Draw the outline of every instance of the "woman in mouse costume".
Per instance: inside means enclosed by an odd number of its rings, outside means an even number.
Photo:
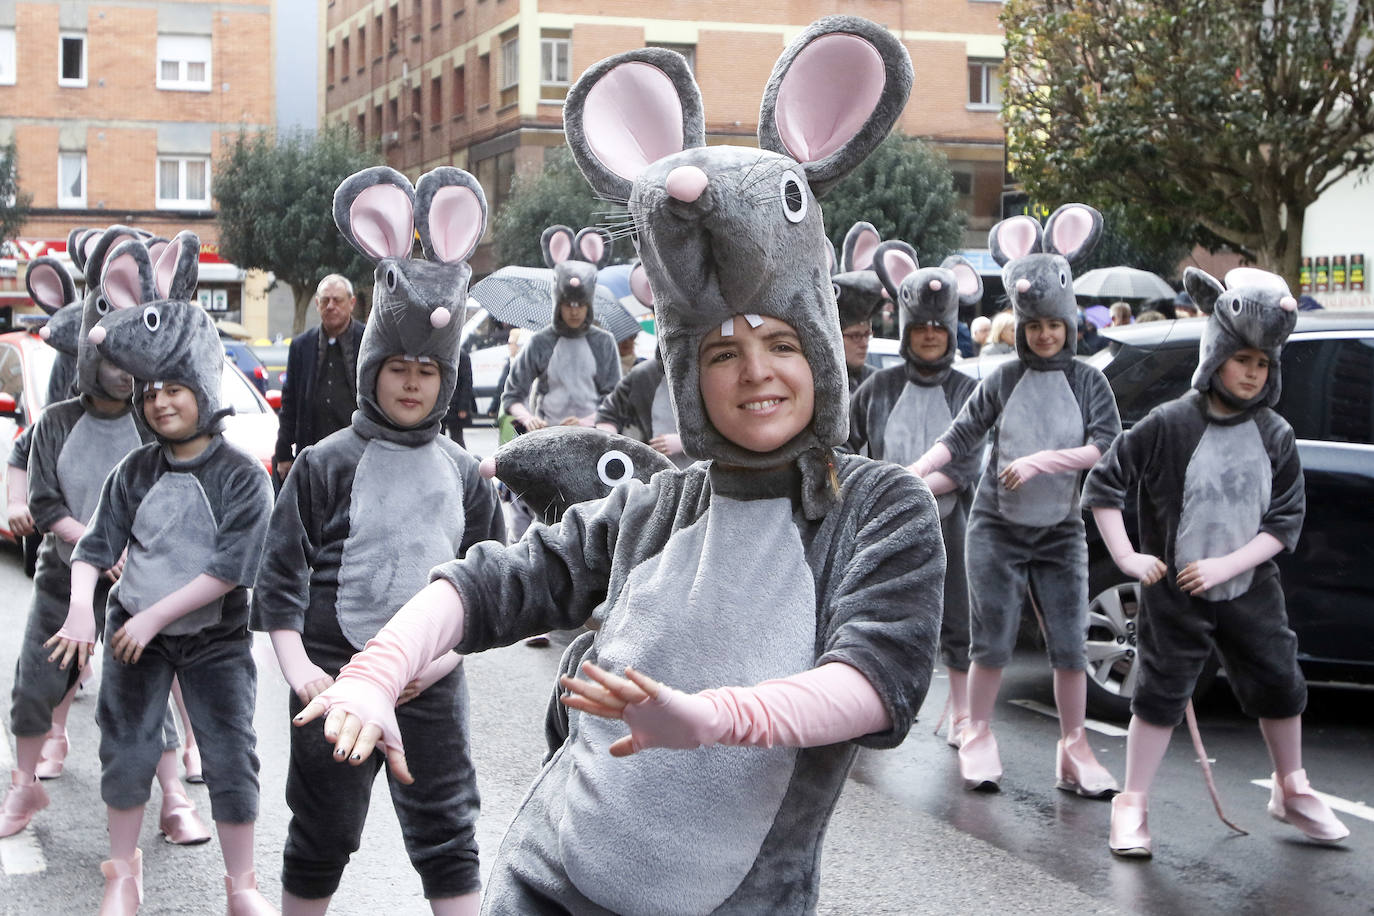
[[[1268,813],[1322,843],[1340,842],[1350,832],[1311,788],[1301,761],[1301,715],[1306,703],[1306,683],[1297,664],[1297,639],[1288,624],[1274,556],[1297,545],[1305,510],[1304,480],[1292,428],[1273,408],[1280,396],[1279,350],[1296,323],[1296,302],[1281,277],[1249,267],[1228,272],[1224,286],[1203,271],[1187,268],[1184,287],[1208,316],[1190,392],[1156,408],[1117,441],[1087,477],[1083,496],[1118,567],[1142,582],[1139,627],[1140,670],[1132,703],[1124,791],[1113,800],[1109,848],[1119,856],[1150,856],[1152,851],[1147,821],[1148,793],[1175,726],[1182,720],[1200,672],[1214,651],[1220,651],[1230,683],[1246,713],[1257,717],[1275,769]],[[1121,517],[1126,497],[1138,487],[1139,553],[1133,548]]]
[[[335,223],[351,244],[376,265],[376,302],[360,343],[356,410],[350,426],[301,451],[278,496],[253,599],[253,627],[270,633],[283,672],[293,690],[291,716],[298,714],[410,596],[427,583],[429,568],[463,555],[477,540],[505,541],[504,521],[492,486],[479,475],[477,460],[440,432],[457,380],[461,320],[471,270],[466,260],[486,229],[486,200],[473,176],[446,166],[424,174],[415,187],[393,168],[377,167],[358,172],[341,183],[334,196]],[[397,712],[401,731],[413,749],[414,784],[389,783],[408,852],[435,913],[476,912],[480,882],[474,829],[478,811],[476,780],[468,752],[467,687],[459,657],[450,651],[419,675]],[[284,852],[283,913],[324,913],[359,842],[379,764],[361,768],[323,767],[334,751],[318,728],[293,729],[285,798],[292,811]],[[417,228],[427,260],[411,260],[412,239]]]
[[[950,255],[939,267],[919,268],[915,250],[902,241],[882,242],[871,257],[878,279],[900,309],[902,364],[877,371],[852,394],[849,447],[857,453],[906,467],[914,463],[944,433],[977,386],[976,380],[951,368],[957,355],[957,316],[960,305],[979,302],[983,291],[981,277],[965,258]],[[947,562],[941,635],[941,654],[950,682],[947,740],[954,748],[968,719],[967,676],[969,665],[969,611],[964,556],[967,515],[982,457],[979,449],[925,478],[939,508]]]
[[[832,276],[842,335],[844,339],[846,366],[851,396],[860,385],[877,371],[867,360],[868,346],[872,333],[871,320],[888,294],[874,269],[874,255],[882,240],[875,228],[867,222],[857,222],[846,235],[838,273]]]
[[[137,843],[150,785],[163,747],[162,724],[174,676],[178,680],[205,750],[205,775],[225,865],[229,914],[274,913],[257,889],[253,863],[253,829],[258,807],[258,767],[252,723],[256,691],[256,668],[250,652],[247,589],[254,581],[271,506],[271,485],[260,463],[224,441],[220,421],[233,410],[220,404],[224,349],[207,313],[190,300],[196,285],[198,239],[185,232],[154,263],[141,240],[123,241],[109,253],[102,270],[98,294],[112,307],[86,337],[102,357],[134,376],[134,403],[158,440],[131,451],[105,479],[92,520],[72,555],[71,606],[61,629],[48,643],[58,664],[85,663],[96,634],[92,600],[99,574],[127,555],[119,582],[111,589],[97,718],[101,731],[101,795],[107,806],[111,856],[101,867],[106,879],[101,914],[136,913],[142,898],[142,859]]]
[[[946,433],[911,469],[924,478],[953,460],[981,452],[989,429],[992,433],[992,453],[973,502],[966,540],[967,569],[980,571],[976,588],[971,587],[971,663],[968,682],[970,720],[960,740],[959,767],[967,789],[997,789],[1003,768],[990,724],[1003,669],[1010,660],[1028,585],[1045,628],[1061,731],[1056,756],[1056,786],[1086,797],[1110,797],[1117,782],[1094,758],[1084,731],[1086,692],[1087,545],[1078,499],[1079,475],[1104,453],[1121,429],[1112,389],[1100,371],[1074,359],[1076,316],[1070,265],[1089,255],[1101,231],[1101,214],[1082,204],[1066,204],[1054,212],[1043,228],[1030,216],[1017,216],[996,224],[988,239],[1016,315],[1017,360],[999,365],[977,388]]]
[[[847,383],[816,195],[857,165],[888,132],[910,90],[911,70],[906,51],[886,30],[862,19],[832,16],[806,29],[782,54],[763,98],[759,149],[704,145],[701,99],[684,59],[669,50],[639,49],[596,63],[572,88],[564,112],[569,141],[588,182],[604,197],[627,200],[657,308],[666,371],[686,451],[708,460],[619,487],[603,500],[571,507],[557,527],[533,526],[523,541],[507,548],[481,544],[436,576],[307,709],[304,719],[330,712],[326,730],[354,760],[370,754],[380,735],[392,767],[405,766],[391,708],[409,673],[456,644],[463,652],[509,643],[529,633],[593,621],[597,631],[582,670],[595,681],[564,681],[576,722],[536,782],[499,851],[484,905],[488,912],[806,913],[816,908],[821,835],[858,746],[891,747],[902,741],[929,684],[938,632],[944,559],[934,501],[919,480],[896,466],[834,452],[848,435]],[[662,687],[631,664],[686,692]]]

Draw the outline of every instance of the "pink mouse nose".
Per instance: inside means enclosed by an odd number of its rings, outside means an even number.
[[[496,474],[496,462],[494,457],[486,457],[479,463],[479,473],[482,478],[490,480],[494,478]]]
[[[40,337],[46,341],[51,337],[51,329],[45,325],[38,331]]]
[[[1282,309],[1288,311],[1295,311],[1297,308],[1297,302],[1292,296],[1286,296],[1280,300],[1279,304]]]
[[[942,284],[940,280],[936,279],[930,281],[929,287],[932,291],[939,292],[942,288]]]
[[[451,312],[446,308],[441,307],[434,309],[431,313],[430,320],[433,327],[437,329],[446,327],[450,323],[451,317]]]
[[[677,200],[688,203],[695,202],[705,190],[709,183],[709,178],[703,170],[695,166],[689,166],[676,167],[668,175],[665,182],[665,188],[670,196]]]
[[[580,287],[581,283],[580,279],[576,277],[571,277],[568,282],[570,286],[575,287]]]
[[[97,325],[93,327],[88,334],[88,338],[91,343],[95,345],[101,344],[106,337],[106,329]]]
[[[1019,293],[1025,293],[1030,289],[1031,283],[1028,279],[1022,278],[1016,282],[1016,288]]]

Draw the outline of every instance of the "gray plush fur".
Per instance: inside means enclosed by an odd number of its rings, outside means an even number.
[[[466,260],[485,230],[488,208],[480,184],[467,172],[447,166],[426,173],[413,188],[403,174],[387,167],[374,167],[356,173],[342,182],[334,194],[333,211],[336,224],[349,243],[376,265],[373,309],[360,344],[357,375],[358,408],[375,423],[394,428],[376,401],[376,379],[384,360],[396,354],[430,358],[440,367],[441,389],[432,410],[416,429],[436,430],[447,411],[456,385],[462,322],[471,270]],[[393,227],[406,240],[418,233],[427,261],[411,259],[410,245],[400,242],[397,249],[382,253],[367,244],[372,225],[362,225],[350,209],[361,193],[378,186],[411,205],[412,218]],[[473,195],[475,207],[454,217],[475,220],[473,224],[462,227],[474,241],[455,250],[443,250],[439,235],[451,213],[437,198],[451,194],[449,188]]]
[[[62,308],[51,317],[40,333],[45,342],[61,353],[71,357],[77,357],[80,347],[80,336],[85,308],[84,302],[78,301]]]
[[[79,272],[84,272],[85,255],[80,243],[85,234],[92,231],[89,227],[76,227],[69,231],[66,242],[67,253],[73,264]]]
[[[1184,286],[1201,310],[1209,316],[1201,338],[1199,363],[1192,380],[1192,387],[1204,392],[1210,391],[1216,371],[1241,348],[1255,348],[1267,354],[1271,365],[1265,388],[1254,400],[1273,406],[1278,402],[1281,392],[1280,353],[1284,342],[1295,327],[1297,314],[1296,303],[1283,279],[1275,274],[1252,268],[1241,268],[1228,272],[1225,285],[1200,269],[1189,267],[1184,272]]]
[[[1037,221],[1028,216],[1015,216],[994,225],[989,234],[989,247],[995,260],[1001,265],[1003,282],[1016,317],[1016,348],[1018,356],[1034,368],[1047,368],[1045,361],[1036,358],[1025,340],[1024,323],[1034,319],[1057,319],[1064,322],[1066,330],[1064,349],[1048,363],[1058,366],[1071,359],[1076,349],[1077,305],[1074,297],[1072,266],[1083,261],[1095,248],[1101,232],[1102,218],[1098,211],[1084,204],[1072,203],[1058,207],[1042,229]],[[1092,229],[1080,244],[1070,248],[1056,243],[1056,228],[1060,220],[1084,215],[1091,219]],[[1031,245],[1018,244],[1021,238],[1034,236]],[[1029,281],[1029,288],[1024,291],[1017,289],[1021,280]]]
[[[873,260],[871,250],[868,257],[857,259],[857,248],[866,241],[874,245],[878,244],[879,236],[875,228],[867,222],[858,222],[850,229],[845,238],[839,272],[832,276],[839,313],[841,328],[869,321],[881,305],[885,297],[884,287],[873,269]]]
[[[114,308],[102,293],[100,280],[105,262],[115,247],[123,242],[141,240],[141,231],[122,225],[113,225],[104,230],[93,230],[83,235],[79,245],[86,253],[84,263],[86,291],[80,328],[76,338],[77,350],[77,389],[101,397],[108,397],[98,382],[99,356],[89,338],[89,331]]]
[[[30,262],[25,275],[25,285],[30,298],[50,316],[54,315],[59,309],[76,301],[76,289],[70,275],[58,260],[50,256],[43,256],[34,259]]]
[[[496,476],[533,509],[545,524],[556,524],[571,505],[606,496],[615,486],[631,478],[646,482],[658,471],[674,469],[671,461],[642,442],[596,428],[557,426],[537,430],[515,438],[495,452]]]
[[[958,309],[961,305],[971,306],[982,300],[983,284],[977,270],[963,257],[951,254],[937,267],[919,268],[915,250],[901,241],[883,242],[874,254],[874,270],[887,292],[898,304],[900,312],[901,356],[922,372],[933,373],[951,366],[957,354]],[[936,361],[921,360],[910,349],[908,327],[935,323],[946,330],[948,340],[945,354]]]
[[[912,67],[904,47],[886,30],[865,20],[837,15],[815,22],[783,52],[766,87],[760,117],[760,149],[726,146],[701,147],[699,93],[680,58],[651,48],[631,51],[600,62],[585,72],[569,93],[563,113],[569,144],[588,182],[603,196],[627,200],[640,254],[653,290],[663,356],[684,448],[691,457],[720,459],[743,467],[766,467],[793,460],[811,449],[841,444],[848,437],[848,385],[833,289],[827,271],[828,249],[817,195],[859,164],[889,131],[909,93]],[[796,329],[816,383],[814,423],[790,442],[768,454],[749,451],[724,438],[707,420],[699,389],[698,352],[703,338],[727,319],[744,314],[771,315]],[[803,164],[787,154],[775,122],[775,104],[793,62],[816,40],[840,32],[864,39],[881,57],[887,78],[880,100],[864,123],[830,155]],[[588,97],[615,68],[646,65],[660,69],[667,85],[676,90],[685,128],[679,151],[620,175],[597,156],[604,137],[588,137],[582,121]],[[671,199],[664,188],[669,173],[682,166],[698,167],[709,178],[706,188],[694,203]],[[664,137],[645,138],[653,148],[661,149]]]

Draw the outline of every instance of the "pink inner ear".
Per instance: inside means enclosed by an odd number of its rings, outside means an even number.
[[[1075,207],[1066,210],[1054,220],[1053,235],[1050,241],[1052,249],[1062,254],[1068,254],[1081,247],[1091,234],[1093,226],[1092,214],[1086,208]]]
[[[48,264],[40,264],[29,269],[26,275],[28,283],[35,295],[38,304],[49,312],[55,311],[64,305],[62,284],[55,268]]]
[[[1033,218],[1026,216],[1011,217],[998,228],[998,243],[1007,258],[1019,258],[1031,253],[1035,250],[1038,233],[1038,225]]]
[[[97,232],[92,232],[87,235],[83,245],[85,258],[89,259],[101,237],[101,233]]]
[[[571,256],[573,238],[565,232],[557,232],[549,240],[550,257],[555,264],[563,263]]]
[[[159,294],[164,298],[169,297],[178,259],[182,250],[182,243],[175,242],[161,245],[150,251],[150,257],[153,261],[154,284]]]
[[[583,129],[592,153],[608,170],[631,182],[649,164],[684,149],[682,105],[671,79],[661,69],[646,63],[633,61],[614,68],[592,87],[585,99],[583,114]]]
[[[904,279],[918,269],[918,265],[906,252],[899,250],[888,250],[883,253],[883,265],[893,286],[899,288]]]
[[[598,262],[604,253],[605,245],[603,237],[598,233],[589,233],[582,237],[580,244],[581,254],[584,259],[592,263]]]
[[[431,247],[438,260],[447,263],[461,261],[474,250],[479,241],[482,228],[483,211],[482,204],[470,188],[451,185],[442,188],[433,195],[429,211],[429,231]]]
[[[956,278],[959,294],[963,296],[970,295],[977,291],[979,280],[978,276],[968,264],[958,264],[951,269]]]
[[[652,307],[654,303],[654,296],[642,263],[633,269],[629,280],[632,293],[641,304]]]
[[[881,241],[877,233],[862,229],[852,250],[852,263],[849,269],[854,271],[871,269],[872,265],[874,254]]]
[[[110,306],[115,309],[125,309],[135,307],[141,303],[143,294],[138,260],[134,256],[125,254],[105,264],[101,285],[102,292]]]
[[[784,77],[777,96],[775,120],[779,134],[789,153],[801,163],[816,162],[834,153],[857,134],[876,109],[886,82],[882,56],[868,41],[850,34],[831,34],[815,40],[798,54]]]
[[[393,185],[379,184],[368,188],[357,196],[350,207],[350,223],[354,240],[373,258],[408,258],[412,248],[414,235],[412,202],[404,192]]]

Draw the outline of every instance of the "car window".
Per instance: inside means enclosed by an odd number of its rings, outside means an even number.
[[[1129,427],[1144,417],[1154,406],[1181,396],[1189,389],[1198,358],[1197,346],[1149,348],[1122,346],[1104,371],[1108,378],[1116,398],[1123,425]]]
[[[256,395],[256,391],[231,361],[225,361],[221,388],[221,398],[222,406],[232,406],[237,414],[256,414],[262,412],[262,403]]]
[[[1289,343],[1282,352],[1282,393],[1277,409],[1288,421],[1299,439],[1374,444],[1374,337],[1361,339],[1300,340]]]
[[[22,361],[17,347],[6,344],[0,346],[0,392],[11,395],[18,404],[23,404],[24,378]]]

